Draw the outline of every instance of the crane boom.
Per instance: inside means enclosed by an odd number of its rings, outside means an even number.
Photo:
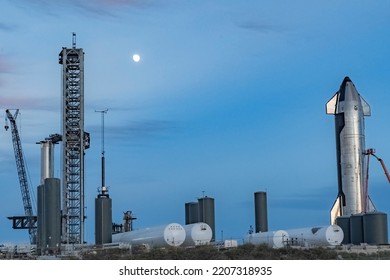
[[[29,188],[28,184],[28,180],[23,155],[21,142],[18,130],[16,124],[16,119],[20,110],[18,108],[13,116],[7,108],[6,114],[10,122],[14,152],[21,191],[24,209],[25,214],[27,219],[27,225],[31,244],[36,244],[36,234],[37,232],[34,226],[34,218],[31,200]],[[6,125],[6,130],[9,127]]]
[[[372,149],[368,149],[365,154],[367,155],[371,155],[375,157],[380,163],[388,181],[390,184],[390,175],[387,169],[383,160],[377,156],[375,154],[375,150],[371,148]]]

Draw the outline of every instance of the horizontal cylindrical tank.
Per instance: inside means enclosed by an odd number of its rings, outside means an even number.
[[[204,245],[209,244],[212,238],[212,230],[210,226],[208,224],[200,222],[200,223],[189,224],[187,225],[183,225],[184,228],[186,233],[186,238],[182,246],[193,246]]]
[[[268,245],[269,247],[276,248],[280,248],[284,247],[289,239],[289,236],[287,232],[283,230],[276,230],[278,231],[261,232],[248,234],[245,238],[244,242],[247,244],[260,245]]]
[[[185,240],[186,236],[185,229],[180,224],[176,223],[170,223],[170,224],[153,227],[126,232],[114,234],[112,236],[112,242],[115,243],[123,242],[124,243],[129,243],[133,245],[147,245],[153,247],[163,247],[172,246],[176,247],[182,245]]]
[[[287,230],[286,231],[289,237],[289,245],[312,246],[334,246],[339,245],[343,242],[344,235],[343,231],[341,227],[337,225],[331,225],[327,226],[313,227]]]

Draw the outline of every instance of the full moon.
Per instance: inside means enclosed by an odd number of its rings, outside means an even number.
[[[132,58],[134,62],[139,62],[141,58],[140,59],[140,55],[136,54],[134,54]]]

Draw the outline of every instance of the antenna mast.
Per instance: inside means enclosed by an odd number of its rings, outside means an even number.
[[[75,48],[76,48],[76,34],[74,31],[72,34],[72,47]]]
[[[108,109],[104,109],[106,110],[95,110],[95,112],[101,113],[101,124],[102,141],[101,139],[102,146],[101,157],[102,175],[102,183],[101,190],[102,194],[105,194],[107,191],[105,185],[105,159],[104,140],[104,116],[108,111]]]

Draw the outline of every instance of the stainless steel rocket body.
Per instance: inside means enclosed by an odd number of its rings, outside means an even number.
[[[326,105],[326,113],[335,115],[336,152],[337,162],[338,184],[338,195],[334,205],[331,211],[331,222],[333,223],[338,216],[349,216],[353,214],[361,213],[368,208],[363,205],[369,200],[367,195],[364,191],[366,182],[365,181],[366,176],[365,171],[365,145],[364,122],[364,117],[372,115],[369,104],[360,96],[351,80],[347,76],[342,83],[339,90]]]

